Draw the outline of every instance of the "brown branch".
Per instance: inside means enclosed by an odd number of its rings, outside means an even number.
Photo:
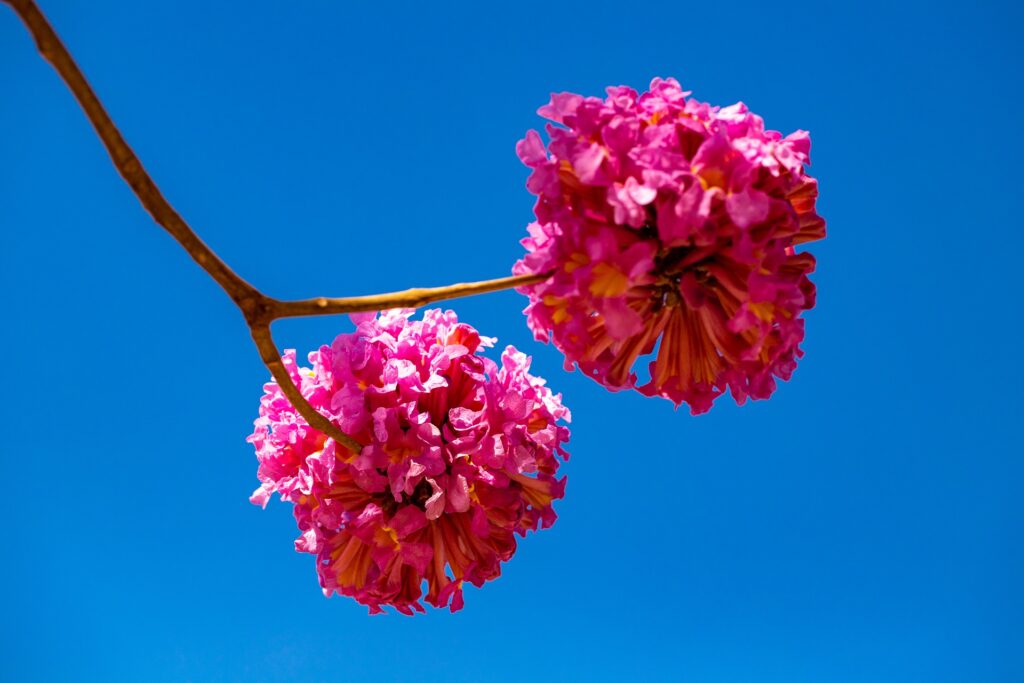
[[[10,5],[26,26],[36,42],[40,53],[54,68],[73,94],[104,145],[115,167],[147,211],[224,290],[243,313],[262,360],[290,402],[309,425],[356,453],[363,447],[311,406],[291,379],[273,341],[269,323],[278,318],[370,311],[404,307],[418,307],[436,301],[512,288],[545,280],[550,274],[515,276],[473,283],[462,283],[444,287],[413,289],[387,294],[342,298],[319,298],[295,301],[280,301],[267,296],[240,277],[205,244],[168,202],[125,140],[66,48],[33,0],[0,0]]]
[[[241,307],[244,301],[258,298],[258,292],[231,269],[199,238],[163,196],[117,128],[79,68],[35,2],[31,0],[2,0],[10,5],[26,25],[37,44],[40,54],[53,66],[75,97],[106,148],[115,167],[146,209],[157,223],[173,236],[192,257],[228,294]]]
[[[23,21],[36,41],[40,54],[53,66],[79,103],[105,146],[115,167],[156,222],[168,232],[225,291],[242,311],[256,338],[259,323],[270,324],[265,313],[271,300],[246,282],[221,260],[193,231],[163,196],[119,131],[79,68],[43,14],[33,0],[2,0],[9,4]],[[320,415],[301,395],[285,372],[282,379],[267,359],[266,349],[260,346],[261,357],[295,408],[309,423],[344,445],[358,449],[357,443]],[[272,356],[280,366],[280,357],[274,349]],[[266,341],[272,344],[267,329]]]
[[[511,276],[502,278],[430,288],[416,288],[391,293],[339,298],[320,297],[312,299],[292,301],[275,301],[269,305],[273,318],[325,315],[340,313],[367,312],[398,308],[417,308],[439,301],[504,290],[540,282],[550,277],[551,273]]]

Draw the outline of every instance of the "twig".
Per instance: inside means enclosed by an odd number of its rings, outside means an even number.
[[[427,288],[415,288],[392,293],[339,298],[318,297],[313,299],[290,301],[274,301],[270,306],[274,318],[280,318],[374,311],[396,308],[416,308],[438,301],[504,290],[541,282],[549,278],[551,273],[521,275],[468,283],[459,283],[441,287]]]
[[[40,53],[55,69],[76,98],[101,139],[118,171],[156,222],[171,234],[192,257],[228,294],[242,308],[242,301],[259,298],[258,292],[231,269],[199,238],[163,196],[117,128],[79,68],[43,14],[33,0],[2,0],[12,6],[29,30],[36,42]]]
[[[0,0],[10,5],[26,26],[36,42],[40,53],[54,68],[75,97],[106,148],[115,167],[147,211],[224,290],[243,313],[262,360],[288,399],[308,424],[357,454],[363,446],[346,434],[309,404],[289,376],[272,338],[269,324],[279,318],[371,311],[403,307],[419,307],[436,301],[512,288],[543,281],[549,274],[516,276],[472,283],[463,283],[442,287],[408,290],[386,294],[341,298],[318,298],[294,301],[280,301],[264,294],[240,277],[205,244],[167,201],[121,134],[70,54],[33,0]]]

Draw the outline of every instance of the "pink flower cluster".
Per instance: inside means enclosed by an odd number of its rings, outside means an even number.
[[[745,398],[766,398],[775,390],[775,378],[788,379],[795,367],[805,331],[801,313],[814,306],[815,288],[808,278],[816,263],[811,255],[795,251],[797,245],[825,237],[825,223],[814,210],[818,184],[803,169],[809,162],[810,138],[803,130],[785,137],[764,127],[764,121],[740,103],[721,109],[689,98],[674,79],[655,79],[643,95],[625,87],[608,87],[606,99],[558,93],[538,113],[549,119],[547,148],[535,130],[517,145],[518,156],[532,169],[527,188],[537,196],[536,218],[523,242],[529,253],[514,267],[514,273],[553,273],[546,281],[519,289],[529,296],[528,322],[538,340],[551,341],[565,354],[568,369],[574,365],[612,390],[628,388],[689,404],[693,413],[705,412],[727,388],[741,404]],[[639,386],[634,366],[641,356],[652,354],[649,382]]]
[[[261,484],[250,500],[264,507],[273,491],[292,503],[300,532],[295,549],[317,555],[317,569],[324,594],[347,594],[377,613],[387,604],[406,614],[422,610],[423,581],[427,582],[426,602],[436,607],[462,608],[464,581],[477,586],[500,575],[500,565],[516,551],[515,534],[548,527],[556,520],[551,501],[563,497],[565,479],[556,476],[570,432],[558,420],[569,421],[570,413],[540,379],[529,374],[530,358],[510,346],[502,353],[500,366],[477,352],[494,342],[458,320],[452,311],[426,310],[421,322],[410,320],[411,310],[353,316],[357,329],[310,354],[311,369],[297,367],[294,350],[284,356],[289,373],[308,401],[364,446],[360,453],[352,453],[308,426],[273,381],[266,385],[251,441],[257,450]]]

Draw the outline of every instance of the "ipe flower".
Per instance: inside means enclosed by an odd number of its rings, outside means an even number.
[[[737,401],[766,398],[775,390],[775,378],[789,379],[796,365],[804,335],[802,312],[815,306],[815,288],[807,276],[814,270],[815,258],[795,247],[825,237],[825,223],[815,210],[818,182],[808,175],[810,136],[802,130],[783,137],[740,103],[720,109],[690,98],[675,79],[655,79],[643,95],[626,87],[610,87],[604,99],[567,93],[556,94],[537,113],[549,119],[547,147],[535,130],[517,144],[517,154],[532,171],[526,187],[537,196],[535,219],[523,244],[529,253],[513,267],[516,274],[552,273],[548,280],[519,289],[529,296],[528,323],[538,340],[551,341],[565,354],[567,369],[574,366],[612,390],[631,388],[689,405],[693,413],[708,411],[714,399],[729,389]],[[640,384],[634,368],[644,355],[652,355],[647,383]]]
[[[357,330],[308,355],[313,368],[297,368],[294,350],[283,355],[289,373],[307,401],[365,447],[355,454],[310,428],[273,381],[266,385],[252,436],[259,463],[260,486],[250,500],[264,507],[273,491],[292,504],[300,532],[295,548],[317,556],[316,567],[324,593],[350,596],[376,613],[388,604],[404,614],[422,611],[423,583],[427,582],[426,603],[455,611],[463,606],[462,588],[465,582],[478,586],[497,577],[516,549],[516,535],[551,526],[556,517],[551,503],[564,495],[565,478],[556,477],[561,460],[566,459],[569,412],[541,379],[529,374],[530,358],[509,345],[498,363],[479,354],[495,342],[458,320],[454,312],[426,310],[421,321],[411,320],[412,310],[353,315]]]

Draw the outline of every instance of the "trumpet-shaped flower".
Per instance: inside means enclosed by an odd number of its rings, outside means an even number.
[[[526,187],[537,196],[536,219],[523,243],[528,253],[513,267],[516,274],[552,273],[548,280],[520,288],[529,298],[528,323],[538,340],[551,341],[565,354],[567,369],[574,366],[612,390],[631,388],[689,405],[694,414],[708,410],[715,398],[729,389],[737,401],[766,398],[775,390],[775,378],[789,379],[800,356],[805,327],[801,314],[815,304],[815,288],[808,278],[816,263],[810,254],[795,251],[798,245],[825,237],[825,223],[816,212],[817,182],[804,171],[809,162],[810,138],[803,130],[783,137],[740,103],[722,109],[689,98],[674,79],[655,79],[643,95],[625,87],[608,87],[606,99],[559,93],[537,112],[550,120],[547,147],[535,130],[517,144],[518,157],[532,170]],[[640,385],[634,366],[648,354],[650,380]]]
[[[539,378],[528,373],[530,359],[509,345],[502,354],[500,365],[478,353],[495,342],[458,320],[452,311],[426,310],[421,322],[411,320],[411,310],[352,316],[358,328],[308,356],[313,368],[297,368],[294,350],[284,354],[286,368],[306,400],[365,447],[355,454],[308,426],[273,381],[267,384],[250,442],[256,447],[261,485],[250,500],[264,507],[273,491],[293,504],[300,535],[294,544],[298,551],[314,554],[323,592],[351,596],[375,613],[388,605],[407,615],[422,610],[423,583],[426,603],[455,611],[463,606],[463,583],[479,586],[497,577],[516,549],[516,535],[551,526],[556,517],[551,503],[564,495],[565,478],[556,477],[561,458],[566,459],[569,412]]]

